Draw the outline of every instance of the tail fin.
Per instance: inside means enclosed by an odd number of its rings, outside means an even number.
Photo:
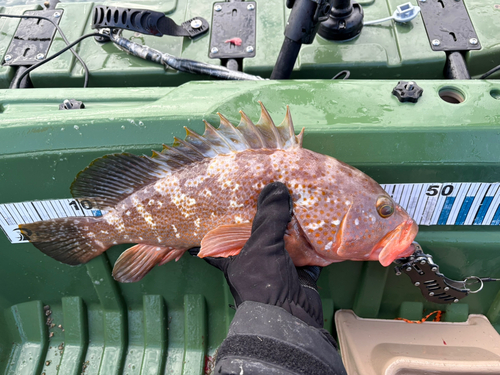
[[[96,226],[102,223],[102,219],[98,218],[86,218],[77,217],[73,218],[63,218],[18,225],[24,236],[37,248],[47,255],[63,263],[71,265],[76,265],[87,262],[93,258],[101,254],[110,247],[109,240],[109,234],[106,242],[104,235],[99,231],[103,228],[96,230]]]

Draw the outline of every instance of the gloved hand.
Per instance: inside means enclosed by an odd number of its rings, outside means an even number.
[[[245,301],[252,301],[281,307],[306,323],[317,328],[323,328],[323,317],[321,300],[317,290],[316,284],[320,271],[320,267],[308,267],[296,268],[285,248],[284,236],[292,215],[293,205],[287,187],[278,181],[266,186],[259,196],[257,210],[253,223],[251,236],[238,256],[224,258],[204,258],[207,262],[223,271],[235,301],[236,307]]]

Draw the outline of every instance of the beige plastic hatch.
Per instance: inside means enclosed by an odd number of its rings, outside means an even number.
[[[356,316],[352,310],[338,310],[335,315],[335,319],[343,361],[349,375],[434,375],[457,374],[463,375],[500,374],[500,336],[484,315],[470,315],[467,321],[462,323],[442,322],[425,322],[421,324],[412,324],[397,320],[364,319]]]

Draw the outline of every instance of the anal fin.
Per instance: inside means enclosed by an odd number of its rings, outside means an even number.
[[[176,259],[180,258],[185,250],[180,250],[169,247],[157,246],[142,244],[137,244],[122,253],[115,263],[113,270],[113,276],[115,280],[125,283],[135,282],[141,280],[154,266],[163,264],[172,259],[168,257],[170,253],[174,253]]]
[[[208,257],[225,257],[238,255],[241,250],[250,237],[252,227],[252,223],[242,223],[238,224],[222,225],[212,230],[205,235],[201,242],[201,249],[197,256],[201,258]]]

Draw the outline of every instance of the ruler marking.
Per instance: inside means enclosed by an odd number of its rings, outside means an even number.
[[[493,218],[491,225],[499,225],[500,223],[500,206],[498,206]]]
[[[479,212],[479,209],[490,186],[491,185],[486,183],[483,183],[479,184],[474,184],[477,185],[477,192],[475,193],[475,197],[468,214],[465,220],[464,225],[472,225],[475,219]]]
[[[433,214],[429,223],[429,225],[437,225],[443,208],[446,201],[446,196],[445,196],[441,194],[442,188],[442,186],[447,184],[436,184],[439,193],[434,196],[438,198],[437,199]]]
[[[404,184],[402,189],[403,189],[402,195],[402,199],[400,204],[406,211],[408,206],[408,205],[412,188],[412,185],[406,184]]]
[[[51,220],[52,219],[58,218],[58,216],[53,206],[50,201],[45,201],[47,202],[42,202],[43,206],[45,207],[47,211],[50,216]]]
[[[5,216],[4,215],[2,207],[2,205],[0,205],[0,224],[5,225],[9,225],[7,220]]]
[[[24,202],[20,204],[28,214],[30,217],[31,222],[35,222],[40,220],[37,215],[33,210],[28,207],[30,206],[29,202]]]
[[[402,185],[401,184],[397,184],[395,187],[394,192],[394,200],[399,203],[401,200],[402,189]]]
[[[421,193],[419,194],[419,198],[416,207],[415,212],[413,216],[417,223],[418,224],[420,224],[423,220],[423,213],[427,205],[428,198],[429,198],[425,193],[429,184],[424,184],[421,189]]]
[[[455,222],[459,212],[460,207],[461,207],[464,200],[470,184],[463,183],[465,184],[459,183],[461,184],[452,184],[454,187],[454,191],[452,195],[454,194],[456,189],[455,199],[454,203],[451,209],[446,225],[453,225]],[[455,189],[455,185],[459,185],[456,187]]]
[[[483,225],[490,225],[497,208],[500,201],[500,188],[497,186],[492,202],[485,216],[483,223]]]
[[[482,201],[477,214],[474,220],[474,225],[486,225],[484,222],[487,213],[494,198],[497,188],[498,190],[498,185],[494,184],[490,184],[487,191],[485,196]]]
[[[455,225],[463,225],[465,222],[466,217],[467,217],[471,209],[472,204],[475,199],[476,194],[478,189],[478,184],[470,184],[469,187],[465,193],[464,199],[462,204],[458,211],[457,217],[455,221]]]
[[[476,225],[480,225],[482,224],[487,211],[493,199],[493,197],[489,196],[485,196],[482,202],[477,215],[475,219],[473,224]]]
[[[34,202],[29,202],[29,204],[30,204],[32,208],[38,216],[39,220],[43,220],[43,219],[39,212],[34,204]]]
[[[15,206],[12,205],[14,204],[9,204],[5,206],[5,208],[9,213],[12,219],[13,219],[18,223],[22,223],[23,222],[22,218],[17,215],[19,214],[15,211]],[[13,224],[14,226],[16,223]]]
[[[33,203],[33,206],[38,207],[37,210],[42,220],[50,220],[51,218],[51,217],[48,212],[47,208],[42,204],[44,203],[39,201],[35,201],[31,203]]]

